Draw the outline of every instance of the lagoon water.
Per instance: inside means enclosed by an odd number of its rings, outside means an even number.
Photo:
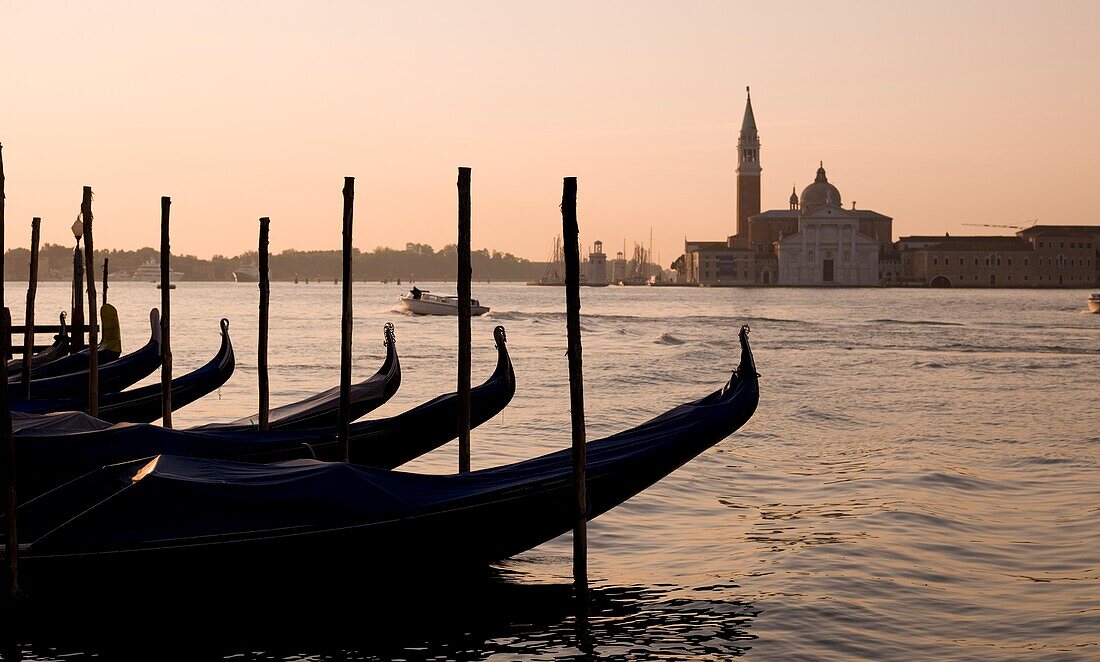
[[[571,540],[566,535],[499,566],[497,608],[464,610],[424,592],[409,619],[426,626],[378,630],[365,621],[338,637],[304,628],[289,639],[273,631],[224,640],[193,627],[183,636],[166,622],[165,641],[186,641],[214,659],[722,659],[743,654],[761,659],[1010,659],[1100,659],[1100,316],[1084,314],[1087,291],[595,288],[582,291],[586,409],[590,440],[623,429],[720,386],[737,363],[737,328],[747,322],[762,379],[759,411],[744,429],[590,526],[591,603],[586,626],[579,627],[569,589]],[[570,444],[562,289],[495,283],[474,285],[474,295],[493,312],[473,322],[474,384],[492,371],[492,326],[505,325],[518,380],[516,396],[504,413],[473,432],[474,469],[523,459]],[[177,427],[250,415],[255,408],[256,285],[181,282],[173,294],[173,348],[177,375],[200,365],[217,351],[219,317],[231,318],[237,373],[220,391],[176,413]],[[405,317],[396,305],[402,286],[355,284],[355,377],[366,378],[382,363],[382,324],[395,322],[404,377],[398,395],[371,416],[391,415],[454,388],[455,319]],[[273,407],[338,383],[339,287],[329,283],[272,285],[271,374]],[[147,283],[112,283],[108,299],[119,308],[126,351],[147,338],[149,308],[159,305],[159,290]],[[59,659],[120,650],[119,641],[57,637],[56,629],[19,646],[26,659]],[[38,320],[51,319],[70,301],[67,285],[47,282],[38,290]],[[453,443],[404,467],[409,471],[452,472],[457,462]],[[13,317],[22,319],[21,287],[10,284]],[[421,288],[453,293],[453,285],[420,283]],[[440,553],[462,541],[441,541]]]

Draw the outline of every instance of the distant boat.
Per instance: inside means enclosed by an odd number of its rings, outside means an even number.
[[[406,310],[414,314],[423,315],[458,315],[458,296],[444,296],[432,294],[425,290],[414,289],[410,293],[403,295],[399,298]],[[489,308],[480,305],[478,300],[471,298],[471,316],[478,316],[483,315],[489,312]]]
[[[1089,312],[1095,314],[1100,314],[1100,293],[1092,293],[1087,301]]]
[[[175,283],[169,283],[169,290],[173,290],[177,287]],[[158,289],[162,289],[162,284],[157,282],[156,287]]]
[[[161,279],[161,275],[160,264],[154,260],[148,260],[135,270],[132,279],[134,281],[155,282],[159,283]],[[179,280],[183,280],[186,275],[182,272],[170,270],[170,280],[174,281]]]
[[[238,269],[233,272],[233,277],[236,282],[243,282],[250,283],[259,282],[260,275],[258,267],[256,264],[249,264],[245,265],[241,265]]]

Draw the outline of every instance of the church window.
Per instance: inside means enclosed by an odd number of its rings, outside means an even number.
[[[938,265],[938,259],[937,257],[933,257],[933,265]]]
[[[1024,275],[1023,278],[1024,281],[1028,281],[1028,276],[1026,275]]]
[[[999,257],[997,258],[996,259],[996,266],[1000,266],[1001,265],[1001,261]]]
[[[1008,258],[1007,262],[1008,266],[1012,266],[1012,258]]]
[[[985,260],[985,264],[986,266],[990,266],[990,258],[987,257]]]
[[[1060,248],[1065,248],[1065,242],[1060,242]]]
[[[975,257],[974,260],[974,265],[977,266],[979,265],[979,258]]]
[[[1029,260],[1028,258],[1024,258],[1023,264],[1025,265],[1023,266],[1028,266],[1029,262]]]
[[[959,259],[959,266],[963,266],[964,264],[964,260],[961,256]]]

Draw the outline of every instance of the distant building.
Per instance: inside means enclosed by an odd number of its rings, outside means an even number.
[[[902,279],[907,283],[937,287],[1092,287],[1100,284],[1100,226],[1057,226],[1043,225],[1020,230],[1015,236],[918,236],[902,237],[898,243],[901,255]]]
[[[587,264],[588,268],[587,277],[587,284],[596,286],[608,284],[607,273],[607,263],[606,256],[603,251],[603,246],[602,241],[594,241],[593,251],[589,254]]]

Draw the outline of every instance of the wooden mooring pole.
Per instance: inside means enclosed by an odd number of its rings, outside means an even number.
[[[33,217],[31,224],[31,241],[29,273],[24,324],[25,328],[23,341],[24,349],[21,367],[21,390],[23,399],[31,399],[31,370],[35,336],[34,332],[35,312],[35,302],[37,289],[39,256],[40,230],[41,221],[40,217]]]
[[[580,321],[580,276],[579,231],[577,217],[577,178],[568,176],[564,181],[561,207],[566,278],[567,346],[570,392],[570,406],[572,437],[572,474],[575,498],[576,516],[573,535],[573,569],[575,585],[580,589],[587,589],[587,525],[586,460],[586,440],[584,407]]]
[[[353,319],[352,306],[352,245],[354,186],[354,177],[345,177],[343,191],[342,297],[340,383],[338,438],[344,463],[349,461],[350,396]]]
[[[103,303],[105,306],[108,302],[108,290],[109,268],[109,258],[104,257],[103,266]]]
[[[268,339],[270,292],[268,256],[269,252],[269,232],[270,218],[264,217],[259,219],[258,267],[259,271],[259,304],[257,366],[258,372],[259,414],[259,429],[266,432],[269,428],[269,386],[268,363]]]
[[[13,601],[19,595],[18,572],[18,551],[16,493],[15,453],[8,388],[0,388],[0,450],[3,454],[5,493],[5,516],[7,524],[6,553],[9,599]],[[8,375],[7,362],[11,340],[11,321],[10,314],[5,304],[4,278],[5,234],[5,189],[6,183],[3,165],[2,145],[0,145],[0,352],[4,355],[0,362],[0,384],[6,384]]]
[[[161,199],[161,229],[160,256],[161,278],[161,346],[162,360],[161,383],[162,425],[167,428],[172,428],[172,356],[170,338],[170,213],[171,198],[164,195]]]
[[[458,235],[457,258],[458,263],[457,284],[458,308],[458,368],[457,383],[458,405],[459,469],[460,474],[471,470],[470,413],[471,363],[471,286],[472,273],[471,256],[471,168],[460,166],[458,174]]]
[[[80,239],[82,235],[82,224],[80,220],[74,222],[74,228],[81,227],[74,231],[74,236],[77,232],[81,233],[76,236],[76,245],[73,256],[73,269],[71,332],[70,353],[76,353],[84,348],[84,318],[83,299],[84,263],[83,252],[80,246]]]
[[[98,353],[98,312],[96,286],[94,271],[94,254],[92,200],[92,188],[86,185],[83,189],[81,209],[85,247],[86,272],[88,307],[89,379],[88,386],[88,412],[93,418],[98,415],[99,376]]]

